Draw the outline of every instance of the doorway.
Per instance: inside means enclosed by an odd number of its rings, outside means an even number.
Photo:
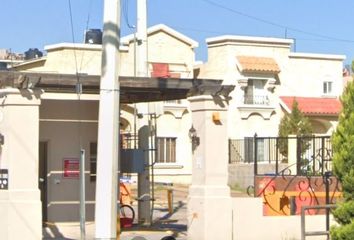
[[[47,168],[48,148],[48,142],[39,142],[39,188],[41,192],[42,212],[42,220],[43,226],[47,221]]]

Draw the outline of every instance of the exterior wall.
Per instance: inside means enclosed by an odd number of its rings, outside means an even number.
[[[336,128],[338,124],[338,117],[336,116],[325,116],[321,117],[315,116],[310,116],[310,121],[312,125],[313,129],[313,130],[316,134],[320,134],[331,135]]]
[[[250,186],[254,186],[254,164],[250,163],[252,164],[229,164],[228,169],[228,183],[230,186],[234,186],[234,185],[243,189],[247,189]],[[275,164],[259,163],[257,166],[259,174],[260,173],[274,173],[275,171]],[[286,164],[279,164],[279,169],[285,169],[288,165]]]
[[[191,168],[191,151],[187,132],[190,127],[191,118],[183,113],[188,112],[188,104],[185,99],[182,104],[178,103],[170,103],[166,104],[162,103],[164,112],[165,110],[168,115],[159,117],[158,126],[162,129],[175,129],[173,130],[163,130],[160,134],[165,135],[177,136],[177,163],[173,166],[167,166],[164,164],[157,166],[155,172],[157,181],[180,182],[190,182]],[[18,70],[25,70],[45,72],[69,73],[74,74],[77,68],[78,72],[96,75],[100,75],[101,63],[101,45],[78,44],[63,43],[45,47],[48,53],[44,60],[34,65],[34,63],[23,64],[17,67]],[[194,50],[194,46],[183,38],[171,34],[162,27],[162,30],[157,30],[148,34],[149,68],[150,72],[153,69],[151,63],[155,62],[168,63],[170,71],[180,73],[183,78],[193,78]],[[121,47],[120,52],[121,55],[120,64],[121,75],[128,76],[134,76],[134,42],[130,41],[126,46]],[[121,116],[127,124],[125,132],[134,130],[134,105],[121,105]],[[53,94],[47,93],[46,98],[62,99],[63,101],[67,98],[66,94]],[[141,128],[137,120],[137,131]],[[91,99],[99,99],[95,95]],[[176,117],[169,118],[171,114]],[[162,120],[166,118],[172,121]],[[68,112],[68,117],[72,114]],[[47,109],[43,107],[40,109]]]
[[[274,217],[268,216],[262,216],[263,209],[262,208],[262,198],[233,198],[233,233],[235,239],[244,240],[273,239],[271,240],[296,239],[301,239],[301,221],[300,216],[278,216]],[[306,225],[306,231],[325,231],[325,222],[326,218],[325,215],[308,216],[308,214],[305,219]],[[323,239],[327,239],[327,236],[312,236],[311,239]],[[335,224],[334,220],[331,216],[331,225]],[[253,230],[257,227],[257,231]]]
[[[101,57],[101,51],[102,46],[100,45],[80,44],[64,43],[62,44],[57,44],[44,47],[47,53],[47,55],[44,62],[24,63],[16,67],[16,69],[21,70],[26,70],[44,72],[48,72],[68,74],[72,74],[76,73],[76,69],[80,73],[85,73],[95,75],[100,75]]]
[[[282,115],[282,111],[279,104],[279,99],[267,90],[270,103],[268,106],[263,106],[247,105],[243,104],[243,87],[239,80],[246,79],[251,76],[244,76],[237,67],[237,55],[245,55],[273,57],[277,62],[280,68],[286,65],[288,55],[290,52],[290,42],[288,40],[281,44],[272,44],[269,39],[268,42],[251,42],[236,40],[227,41],[220,43],[209,39],[208,56],[208,61],[201,69],[198,77],[203,78],[209,78],[222,79],[224,84],[230,84],[235,85],[235,89],[231,94],[232,99],[229,104],[230,106],[228,114],[229,120],[229,127],[228,134],[229,138],[236,139],[246,137],[252,137],[256,132],[258,136],[276,136],[278,131],[278,126]],[[265,79],[274,78],[274,75],[266,74],[261,75],[257,74],[253,76]]]
[[[191,118],[190,114],[186,112],[180,117],[176,117],[170,113],[166,113],[158,118],[157,123],[157,137],[176,137],[176,163],[156,163],[154,167],[156,170],[155,180],[159,182],[168,182],[190,183],[191,177],[191,169],[192,161],[190,140],[188,136],[188,131],[191,125]]]
[[[157,62],[170,63],[170,71],[175,72],[181,73],[181,77],[186,78],[193,78],[193,65],[195,60],[195,56],[194,49],[187,44],[181,43],[180,40],[164,32],[157,32],[157,33],[150,35],[148,39],[148,60],[150,63]],[[150,71],[152,70],[150,65]]]
[[[342,94],[343,86],[343,80],[342,73],[344,56],[339,56],[323,55],[311,54],[291,53],[289,56],[289,63],[284,72],[284,78],[280,79],[281,83],[276,93],[280,96],[291,96],[314,97],[323,97],[325,96],[322,91],[323,87],[323,81],[333,81],[333,94],[328,96],[337,97]],[[305,87],[298,87],[300,86],[307,86]]]
[[[291,51],[292,40],[271,38],[246,37],[238,36],[222,36],[214,38],[207,39],[208,49],[208,62],[201,66],[198,77],[205,78],[222,79],[224,84],[231,84],[235,85],[235,89],[231,94],[232,99],[230,102],[229,115],[229,138],[236,139],[247,137],[252,137],[256,132],[258,136],[277,136],[279,123],[284,114],[279,96],[325,97],[338,97],[342,92],[343,87],[342,70],[344,56],[336,55],[293,53]],[[277,63],[280,70],[278,74],[256,72],[252,73],[246,73],[240,72],[238,65],[237,56],[243,56],[241,55],[273,58]],[[264,82],[264,94],[266,94],[269,100],[269,105],[244,104],[243,99],[246,85],[249,79],[262,79]],[[315,133],[322,134],[331,134],[336,125],[337,117],[317,116],[311,117],[310,118],[314,126]],[[323,81],[333,81],[332,95],[323,95]]]
[[[21,90],[8,88],[0,90],[0,131],[4,138],[4,144],[0,146],[0,169],[8,169],[8,189],[0,189],[0,228],[1,238],[10,240],[25,239],[35,240],[40,239],[42,235],[41,226],[41,219],[42,221],[40,194],[38,182],[38,134],[39,120],[38,107],[40,103],[40,96],[41,92],[33,92],[29,90]]]
[[[90,142],[97,142],[97,131],[98,101],[83,101],[79,102],[69,100],[65,101],[59,100],[43,100],[40,109],[40,142],[48,142],[47,169],[47,214],[49,223],[50,222],[79,221],[79,178],[64,178],[63,163],[64,159],[71,158],[80,159],[80,150],[81,146],[85,150],[86,182],[86,192],[87,208],[86,217],[88,221],[92,221],[94,217],[95,182],[90,181]]]

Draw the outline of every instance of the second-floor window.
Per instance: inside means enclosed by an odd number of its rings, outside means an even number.
[[[244,104],[249,104],[264,105],[268,105],[269,103],[267,92],[264,88],[266,82],[265,80],[255,79],[248,79],[248,84],[245,90],[244,99]]]
[[[333,93],[332,89],[333,85],[332,87],[333,84],[332,81],[324,81],[323,84],[323,94],[328,95]]]
[[[176,138],[166,137],[158,137],[157,140],[158,152],[156,162],[159,163],[175,163],[176,161]]]

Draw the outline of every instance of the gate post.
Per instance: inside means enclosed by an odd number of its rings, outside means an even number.
[[[227,103],[223,98],[219,97],[215,99],[211,96],[203,96],[193,97],[189,98],[192,115],[193,128],[194,137],[199,137],[198,146],[194,146],[192,165],[192,184],[189,189],[188,204],[188,239],[193,240],[213,240],[217,239],[232,240],[232,207],[231,202],[230,189],[227,184],[228,178],[228,151],[227,120]]]
[[[15,240],[20,239],[31,239],[36,240],[42,238],[42,218],[41,209],[42,209],[40,197],[38,168],[39,168],[38,156],[39,142],[39,113],[40,97],[41,91],[37,91],[26,89],[21,90],[12,88],[0,89],[0,132],[4,137],[3,145],[0,146],[0,169],[6,169],[8,173],[7,177],[8,189],[0,189],[0,227],[1,239]]]

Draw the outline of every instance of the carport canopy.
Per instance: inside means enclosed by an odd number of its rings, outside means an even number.
[[[175,100],[184,99],[191,96],[201,95],[228,96],[235,86],[222,85],[222,80],[211,79],[169,78],[119,76],[120,96],[120,102],[124,104],[132,103]],[[100,79],[99,75],[46,73],[40,72],[1,71],[0,72],[0,88],[12,87],[22,89],[42,89],[48,93],[52,92],[57,93],[76,93],[76,88],[79,83],[82,89],[82,93],[87,94],[99,94]]]

